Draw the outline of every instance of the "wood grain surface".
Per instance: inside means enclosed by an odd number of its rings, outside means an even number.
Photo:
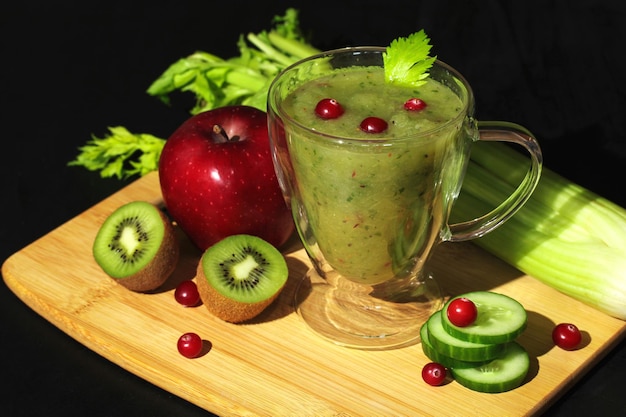
[[[11,256],[2,266],[3,278],[11,290],[30,307],[76,340],[125,369],[166,390],[218,415],[303,416],[441,416],[445,415],[484,416],[514,416],[538,414],[579,379],[625,335],[626,324],[562,294],[509,266],[469,243],[442,244],[437,250],[430,266],[448,295],[475,290],[492,290],[512,296],[521,302],[529,312],[529,326],[519,340],[531,355],[531,369],[525,382],[519,389],[499,394],[483,394],[471,391],[454,382],[438,387],[430,387],[421,380],[421,368],[428,361],[419,345],[385,351],[362,351],[336,346],[312,333],[295,313],[291,302],[295,287],[311,264],[296,240],[283,249],[290,269],[288,284],[273,305],[251,322],[237,325],[215,319],[203,306],[185,308],[175,302],[172,291],[180,280],[193,278],[200,254],[180,232],[182,258],[173,276],[159,289],[149,294],[133,293],[115,283],[104,274],[92,258],[91,245],[101,223],[119,205],[136,199],[162,204],[157,174],[153,173],[140,179]],[[550,335],[553,325],[564,321],[575,322],[584,333],[582,348],[569,352],[553,347]],[[176,342],[181,333],[195,331],[205,340],[205,350],[199,358],[186,359],[177,352]]]

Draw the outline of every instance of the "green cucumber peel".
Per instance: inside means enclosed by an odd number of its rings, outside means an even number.
[[[518,387],[523,383],[530,368],[530,359],[525,347],[514,341],[505,344],[501,353],[495,358],[487,363],[471,368],[454,368],[450,370],[455,381],[464,386],[475,391],[487,393],[498,393],[512,390]]]
[[[439,363],[449,369],[456,368],[466,368],[475,367],[488,361],[480,361],[478,362],[461,360],[449,357],[437,351],[432,344],[428,332],[428,327],[425,323],[420,330],[420,334],[422,350],[426,357],[434,362]]]
[[[477,362],[490,360],[496,357],[502,351],[502,345],[498,344],[485,344],[469,342],[454,337],[445,331],[442,324],[442,311],[440,310],[433,314],[428,320],[426,325],[428,326],[429,339],[433,347],[442,355],[459,360]]]

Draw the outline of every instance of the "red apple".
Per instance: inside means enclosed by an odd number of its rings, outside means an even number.
[[[270,148],[266,113],[253,107],[243,106],[229,106],[203,112],[189,118],[169,137],[162,152],[159,163],[159,174],[161,189],[165,204],[171,216],[197,247],[204,250],[218,241],[232,234],[249,234],[257,236],[278,247],[285,243],[294,230],[293,219],[281,192],[274,169]]]

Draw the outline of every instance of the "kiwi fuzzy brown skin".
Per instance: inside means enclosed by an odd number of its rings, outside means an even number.
[[[162,218],[164,222],[165,232],[160,248],[149,264],[145,268],[130,276],[120,279],[115,279],[118,283],[130,290],[138,292],[144,292],[153,290],[161,286],[169,277],[174,271],[179,259],[179,243],[175,233],[173,225],[164,213],[160,212]]]
[[[198,266],[196,280],[201,299],[205,307],[215,316],[225,321],[233,323],[239,323],[247,321],[257,316],[262,312],[277,298],[281,291],[279,291],[271,297],[263,301],[254,303],[245,303],[237,302],[224,296],[212,287],[208,282],[203,270],[201,261]]]
[[[109,275],[112,280],[130,290],[137,292],[146,292],[151,291],[161,286],[175,270],[180,256],[180,245],[173,226],[170,220],[158,207],[154,206],[157,210],[163,223],[164,229],[164,233],[162,241],[158,249],[152,259],[142,269],[131,275],[123,277],[114,277]]]
[[[215,316],[225,321],[233,323],[241,323],[253,319],[266,309],[280,294],[286,283],[288,271],[285,263],[284,266],[284,281],[278,289],[266,299],[255,302],[243,302],[235,300],[224,295],[211,285],[205,273],[202,259],[201,258],[197,268],[196,281],[202,302],[207,309]],[[203,256],[211,249],[209,247]]]

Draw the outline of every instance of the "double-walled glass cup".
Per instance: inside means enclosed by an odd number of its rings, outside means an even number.
[[[369,135],[356,134],[358,126],[349,125],[338,132],[326,132],[327,121],[314,114],[314,107],[333,80],[327,76],[332,73],[364,70],[382,73],[384,48],[362,47],[329,51],[303,60],[284,70],[272,83],[268,97],[269,133],[277,176],[287,202],[291,207],[298,233],[313,265],[298,287],[295,298],[296,311],[314,331],[337,344],[361,349],[384,349],[409,345],[419,341],[419,330],[427,318],[442,306],[442,295],[434,277],[425,267],[436,245],[441,242],[469,240],[490,232],[516,212],[530,196],[540,177],[542,155],[536,140],[524,129],[513,124],[481,123],[480,128],[473,116],[474,99],[471,87],[457,71],[437,60],[430,71],[430,78],[455,99],[430,106],[435,123],[425,126],[412,126],[392,135],[391,130]],[[497,208],[481,217],[461,223],[448,224],[449,213],[461,187],[472,143],[479,140],[514,142],[523,146],[531,156],[528,172],[516,191]],[[369,90],[368,83],[355,81],[350,88],[359,86],[343,104],[346,116],[354,106],[367,106],[371,100],[386,100],[386,90]],[[400,123],[404,109],[391,111],[389,123]],[[437,115],[438,107],[449,107],[447,111]],[[407,90],[407,99],[415,92]]]

